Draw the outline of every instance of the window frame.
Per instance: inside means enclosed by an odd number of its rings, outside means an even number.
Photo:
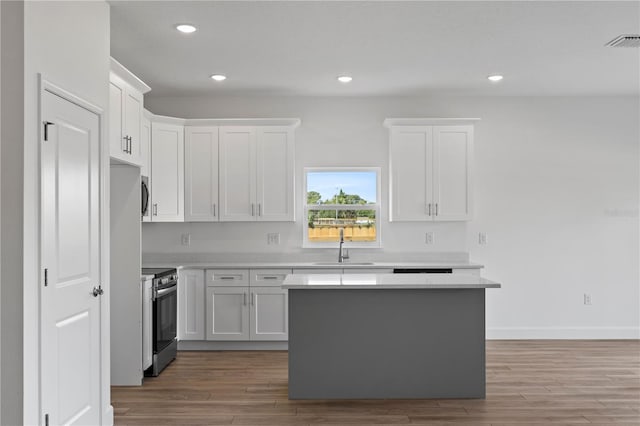
[[[356,167],[305,167],[303,170],[303,222],[302,230],[303,234],[303,248],[336,248],[339,242],[317,242],[309,241],[308,234],[308,218],[309,210],[374,210],[376,217],[376,240],[369,242],[357,242],[345,241],[345,248],[382,248],[382,239],[380,215],[382,210],[381,195],[381,167],[365,167],[360,166]],[[313,204],[311,205],[307,203],[307,177],[310,172],[376,172],[376,204]]]

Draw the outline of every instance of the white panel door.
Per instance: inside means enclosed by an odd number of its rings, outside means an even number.
[[[153,222],[180,222],[184,220],[184,126],[153,122],[152,127],[151,173],[152,177],[151,195],[152,201],[151,210]]]
[[[41,142],[41,258],[43,270],[41,300],[41,378],[42,424],[46,415],[50,424],[100,425],[101,356],[100,333],[101,314],[99,294],[96,298],[92,291],[100,286],[100,216],[99,212],[100,140],[100,124],[98,115],[46,91],[42,99],[42,119],[53,124],[47,126],[47,140]]]
[[[125,133],[129,138],[129,161],[135,164],[140,164],[142,158],[141,127],[143,116],[143,98],[141,94],[129,88],[128,87],[124,101],[124,125]]]
[[[129,155],[126,152],[126,141],[124,137],[124,112],[123,107],[126,94],[125,85],[117,81],[111,80],[109,90],[110,95],[109,114],[109,129],[110,151],[111,157],[123,160]]]
[[[219,212],[218,199],[218,127],[185,127],[185,222],[208,221],[218,221]]]
[[[206,292],[207,306],[206,313],[207,317],[206,324],[206,340],[230,341],[235,340],[249,340],[249,287],[207,287]]]
[[[220,158],[219,165],[220,191],[219,196],[221,221],[255,221],[257,213],[256,198],[256,135],[254,127],[220,127],[219,135],[220,139]]]
[[[390,220],[395,221],[420,221],[431,220],[432,178],[431,163],[433,139],[431,126],[398,126],[391,129],[390,160],[391,203]]]
[[[250,316],[250,340],[283,341],[288,340],[288,294],[287,290],[276,287],[250,287],[250,294],[251,305]]]
[[[199,270],[180,270],[179,274],[178,293],[178,329],[177,331],[179,340],[205,340],[205,271],[201,269]]]
[[[434,126],[433,189],[434,220],[443,221],[462,221],[471,219],[471,174],[473,131],[473,126]]]
[[[293,130],[289,127],[259,127],[256,132],[257,144],[257,189],[256,193],[257,213],[257,221],[294,221],[294,149]]]

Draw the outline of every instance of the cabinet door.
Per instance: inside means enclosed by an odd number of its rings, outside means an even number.
[[[178,340],[205,340],[205,274],[204,270],[182,270],[179,272],[178,295]]]
[[[259,127],[256,132],[257,144],[257,189],[256,193],[257,213],[257,221],[294,221],[294,150],[293,129],[284,127]]]
[[[141,127],[143,116],[143,95],[130,88],[126,89],[124,101],[124,133],[129,139],[128,153],[129,161],[135,164],[140,164],[142,158]]]
[[[227,341],[236,340],[249,340],[249,295],[248,287],[206,287],[206,294],[207,305],[206,312],[206,339]]]
[[[141,123],[140,155],[140,163],[141,167],[140,172],[141,176],[150,177],[151,173],[151,123],[149,119],[144,116]]]
[[[250,316],[250,336],[251,340],[283,341],[288,339],[288,295],[287,290],[275,287],[250,287],[250,294],[251,303]]]
[[[220,213],[219,220],[224,221],[256,221],[257,207],[255,202],[256,196],[256,152],[255,131],[253,127],[220,127],[219,134],[220,138],[219,165],[220,191],[219,195]]]
[[[152,221],[179,222],[184,220],[184,164],[183,159],[184,153],[183,126],[161,123],[152,123],[151,175],[152,189]]]
[[[391,129],[390,156],[390,221],[423,221],[432,219],[433,208],[430,204],[432,197],[432,152],[433,138],[431,126],[396,126]]]
[[[185,221],[189,222],[206,221],[218,221],[218,127],[185,127]]]
[[[440,221],[458,221],[469,220],[471,216],[471,173],[473,134],[473,126],[435,126],[434,130],[433,159],[433,191],[434,219]]]
[[[110,98],[109,105],[109,129],[110,151],[110,157],[122,160],[127,156],[126,151],[126,144],[123,125],[124,120],[123,116],[124,112],[123,108],[125,96],[125,85],[117,80],[110,80],[109,93]]]
[[[142,313],[143,317],[142,322],[143,327],[142,332],[143,341],[142,346],[142,369],[143,371],[150,367],[152,363],[153,349],[153,283],[152,278],[143,282]]]

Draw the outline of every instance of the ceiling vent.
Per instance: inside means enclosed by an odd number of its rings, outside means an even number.
[[[613,47],[640,47],[640,35],[631,35],[621,35],[610,41],[604,46]]]

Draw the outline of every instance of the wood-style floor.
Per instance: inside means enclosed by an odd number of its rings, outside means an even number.
[[[525,424],[640,424],[640,341],[488,341],[487,346],[487,397],[483,400],[369,400],[347,401],[291,401],[287,399],[287,352],[180,352],[178,358],[157,378],[147,379],[142,387],[115,387],[111,390],[116,425],[229,425],[390,424],[520,425]]]

